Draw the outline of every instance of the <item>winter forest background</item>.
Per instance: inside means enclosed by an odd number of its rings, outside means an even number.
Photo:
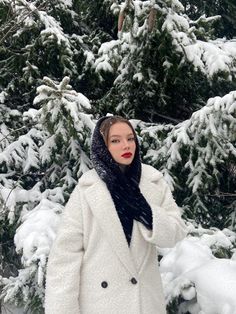
[[[46,262],[64,206],[79,177],[91,167],[89,155],[91,133],[98,117],[108,114],[120,114],[130,119],[138,133],[144,162],[152,165],[161,171],[170,185],[189,227],[189,236],[174,248],[160,251],[162,257],[160,264],[169,314],[185,313],[198,314],[236,314],[236,266],[236,4],[234,0],[128,0],[124,1],[114,0],[0,0],[0,241],[0,298],[3,307],[12,304],[23,309],[24,313],[43,313],[43,305]]]

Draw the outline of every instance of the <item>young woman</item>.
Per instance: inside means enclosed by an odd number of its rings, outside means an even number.
[[[180,212],[161,173],[152,167],[147,165],[141,164],[137,137],[133,128],[129,121],[121,117],[113,116],[102,118],[98,121],[93,134],[91,149],[91,158],[95,169],[87,172],[81,177],[66,206],[58,233],[50,254],[47,271],[45,308],[46,314],[162,314],[166,313],[163,291],[158,266],[156,246],[163,247],[172,247],[186,235],[186,228],[180,216]]]

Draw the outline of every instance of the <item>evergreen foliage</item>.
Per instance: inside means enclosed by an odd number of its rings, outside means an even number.
[[[186,207],[185,213],[189,218],[193,218],[203,225],[207,226],[211,225],[221,227],[233,226],[236,227],[234,218],[235,208],[234,194],[235,192],[235,179],[236,179],[234,166],[236,162],[236,93],[232,92],[222,97],[211,98],[204,107],[194,113],[191,118],[171,128],[166,136],[164,130],[158,126],[143,126],[141,132],[143,140],[143,146],[148,148],[144,157],[157,168],[162,170],[164,175],[172,188],[176,191],[178,202]],[[224,200],[227,195],[232,197],[228,200]],[[223,201],[219,201],[222,196]]]
[[[204,227],[229,228],[235,233],[236,229],[236,74],[235,5],[233,0],[208,1],[182,0],[145,0],[100,0],[96,1],[72,0],[14,0],[0,0],[0,223],[0,298],[5,303],[15,303],[34,313],[43,313],[45,269],[50,248],[55,237],[63,208],[80,175],[92,166],[89,159],[90,138],[96,118],[109,113],[118,113],[132,119],[140,139],[143,160],[161,170],[174,191],[177,202],[184,210],[185,218],[193,220]],[[231,258],[235,243],[232,239],[230,249],[215,245],[210,248],[216,257]],[[169,298],[169,313],[176,313],[183,302],[183,295]],[[211,229],[212,234],[218,229]]]
[[[32,103],[41,108],[38,110],[31,108],[22,115],[22,124],[26,124],[27,128],[22,128],[20,137],[16,132],[12,133],[8,130],[2,140],[2,149],[0,153],[0,162],[1,168],[0,179],[1,195],[2,199],[0,227],[1,233],[2,261],[4,272],[0,275],[1,297],[6,302],[13,302],[17,305],[24,306],[25,310],[30,310],[34,313],[43,313],[44,281],[45,269],[47,258],[51,244],[54,238],[62,208],[78,179],[79,175],[87,170],[90,165],[88,155],[89,140],[93,124],[89,115],[84,114],[83,110],[90,107],[90,103],[86,97],[74,91],[69,84],[69,80],[67,76],[59,83],[45,77],[42,85],[37,88],[37,95]],[[4,124],[0,124],[3,130]]]
[[[236,7],[235,1],[231,0],[214,0],[208,1],[200,0],[183,0],[181,1],[184,6],[186,14],[191,18],[196,19],[203,15],[210,16],[219,15],[221,19],[218,19],[212,32],[215,37],[221,37],[219,38],[225,37],[229,39],[236,37],[236,25],[235,21]]]
[[[0,84],[6,93],[6,97],[5,104],[9,107],[23,111],[32,106],[32,102],[37,88],[42,82],[44,76],[61,80],[64,76],[68,75],[73,81],[74,86],[78,86],[79,78],[78,73],[82,72],[85,57],[84,53],[90,49],[83,39],[84,30],[80,23],[79,15],[72,8],[72,3],[61,1],[24,1],[18,0],[14,2],[8,0],[0,1],[0,13],[3,17],[7,12],[7,20],[0,19],[2,25],[1,36],[0,62],[1,70]]]
[[[179,1],[170,2],[156,1],[124,1],[120,6],[120,14],[123,14],[123,26],[118,38],[102,44],[98,52],[98,57],[92,67],[102,76],[106,73],[117,73],[113,86],[99,102],[101,114],[114,110],[119,113],[130,117],[134,117],[154,122],[163,121],[163,115],[167,118],[166,122],[188,118],[193,111],[201,107],[209,97],[215,96],[215,90],[220,91],[222,96],[235,88],[234,71],[234,56],[230,63],[230,68],[225,52],[227,48],[223,41],[213,41],[209,42],[214,24],[220,17],[208,17],[202,16],[194,21],[184,14],[184,8]],[[112,8],[115,15],[118,6],[114,4]]]

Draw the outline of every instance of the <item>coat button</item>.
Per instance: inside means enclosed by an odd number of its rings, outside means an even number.
[[[130,278],[132,279],[130,280],[132,284],[137,284],[137,282],[136,278],[132,277],[134,278]]]
[[[107,288],[108,284],[106,281],[103,281],[101,284],[101,285],[103,288]]]

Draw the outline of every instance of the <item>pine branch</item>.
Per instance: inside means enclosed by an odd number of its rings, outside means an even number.
[[[5,34],[1,39],[0,37],[0,46],[6,38],[13,32],[20,28],[20,24],[21,26],[23,22],[24,22],[26,18],[35,13],[39,11],[38,10],[43,8],[44,7],[44,3],[41,3],[38,8],[36,8],[33,10],[31,9],[27,3],[22,1],[22,4],[26,6],[29,11],[25,11],[28,12],[26,15],[23,14],[21,19],[17,22],[19,23],[14,23],[10,28]],[[1,32],[2,34],[7,28],[9,23],[10,24],[15,20],[17,16],[17,13],[15,12],[10,20],[6,22],[6,24]],[[10,11],[9,9],[8,13]],[[46,3],[47,5],[47,2]]]
[[[23,129],[24,129],[28,128],[26,129],[36,126],[36,124],[29,124],[26,126],[24,126],[17,129],[13,130],[3,137],[0,141],[0,143],[4,140],[8,138],[8,137],[14,133],[19,131]]]
[[[1,211],[3,214],[7,207],[7,205],[6,205],[9,198],[14,189],[17,187],[17,183],[24,177],[32,175],[36,177],[37,176],[43,176],[45,175],[44,171],[43,173],[36,173],[29,172],[24,174],[19,175],[18,179],[15,182],[8,195],[7,196],[7,197],[3,203],[3,205]],[[15,175],[17,175],[16,173]]]
[[[213,197],[236,197],[236,194],[234,193],[230,193],[224,192],[226,193],[212,194],[208,194],[208,196]]]

